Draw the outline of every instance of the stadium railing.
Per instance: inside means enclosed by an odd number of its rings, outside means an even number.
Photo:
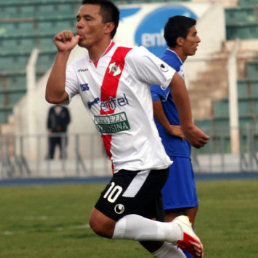
[[[112,175],[111,164],[104,151],[102,142],[98,134],[94,133],[82,134],[68,134],[68,142],[67,149],[60,150],[67,153],[66,158],[60,159],[60,151],[57,147],[54,159],[48,159],[48,134],[28,135],[18,135],[0,136],[0,142],[1,146],[0,153],[0,180],[20,178],[45,178],[82,177],[99,177]],[[192,148],[192,160],[195,172],[200,173],[245,172],[257,172],[258,168],[258,129],[250,126],[240,129],[240,140],[241,144],[240,153],[236,154],[230,153],[229,136],[224,128],[220,128],[219,132],[207,132],[210,137],[209,143],[202,149],[196,149]],[[62,136],[64,140],[65,134],[55,134],[50,137]]]

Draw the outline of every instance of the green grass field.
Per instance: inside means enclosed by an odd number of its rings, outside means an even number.
[[[30,187],[0,187],[0,258],[40,258],[44,257],[51,258],[143,258],[152,257],[136,241],[110,240],[99,237],[92,232],[88,225],[89,214],[103,186],[99,184],[79,185],[38,186]],[[200,207],[196,223],[196,232],[201,238],[205,246],[205,257],[210,258],[258,258],[258,180],[243,181],[203,181],[197,182],[199,197]]]

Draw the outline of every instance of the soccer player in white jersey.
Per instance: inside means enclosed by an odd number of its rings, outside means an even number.
[[[108,238],[137,240],[155,257],[184,257],[178,246],[191,252],[194,257],[201,257],[203,250],[201,242],[192,229],[189,219],[185,216],[179,216],[172,222],[166,223],[162,222],[162,204],[160,192],[168,176],[168,168],[171,162],[165,151],[158,134],[153,118],[152,102],[149,84],[161,84],[165,88],[170,87],[179,113],[182,129],[189,142],[196,147],[200,147],[207,143],[208,139],[207,135],[193,124],[187,91],[183,80],[173,69],[142,47],[133,47],[123,46],[113,42],[112,40],[119,22],[119,9],[109,0],[84,0],[77,14],[76,36],[72,31],[65,30],[55,35],[54,39],[57,49],[57,55],[48,80],[46,90],[46,100],[51,103],[69,103],[74,95],[79,94],[85,106],[89,111],[102,137],[106,151],[112,163],[113,171],[113,177],[101,194],[90,215],[90,225],[93,231],[100,235]],[[87,49],[89,54],[66,66],[71,51],[77,44]]]

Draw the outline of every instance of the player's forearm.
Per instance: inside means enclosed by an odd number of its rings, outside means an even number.
[[[153,107],[155,120],[156,118],[158,122],[169,132],[170,130],[170,123],[165,114],[163,108],[161,101],[153,101]]]
[[[189,97],[188,94],[184,81],[178,74],[175,74],[171,82],[170,88],[171,90],[172,95],[176,105],[177,110],[179,114],[180,122],[180,124],[183,130],[187,130],[191,129],[194,125],[192,119],[192,115]]]
[[[66,52],[58,52],[53,66],[47,83],[45,97],[48,102],[57,104],[62,102],[67,99],[68,96],[65,90],[65,86],[66,70],[67,62],[70,54],[70,50]]]

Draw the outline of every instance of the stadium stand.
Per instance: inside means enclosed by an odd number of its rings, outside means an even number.
[[[258,142],[258,83],[258,59],[253,60],[246,60],[243,69],[243,79],[242,77],[237,80],[238,96],[239,123],[240,131],[244,131],[249,126],[255,130],[255,141]],[[258,39],[258,0],[238,0],[237,6],[225,8],[226,38],[229,42],[236,39],[249,40]],[[196,124],[209,133],[210,133],[214,146],[219,146],[219,142],[215,142],[222,140],[217,136],[216,132],[224,132],[224,141],[228,141],[228,148],[224,148],[226,152],[230,151],[229,138],[229,99],[226,97],[228,92],[224,92],[224,97],[220,93],[219,100],[214,97],[211,104],[211,113],[207,119],[197,119]],[[243,134],[242,143],[242,147],[245,147],[247,143],[247,138]],[[213,96],[216,95],[213,89],[211,91]],[[221,71],[216,71],[217,74],[221,74]],[[218,148],[215,152],[222,151]],[[223,87],[218,87],[222,90]],[[254,145],[258,147],[258,144]],[[202,152],[206,150],[201,150]]]
[[[53,62],[56,50],[52,40],[55,33],[64,29],[70,29],[74,30],[75,20],[74,16],[71,11],[76,12],[81,1],[75,0],[66,1],[46,0],[42,1],[36,0],[30,0],[20,1],[10,0],[9,2],[0,2],[0,46],[1,50],[0,57],[0,78],[1,84],[0,91],[1,95],[0,102],[0,123],[7,123],[8,117],[12,112],[14,106],[26,92],[26,66],[32,50],[39,47],[40,51],[36,67],[36,75],[38,79],[49,69]]]
[[[258,74],[258,60],[253,60],[255,61],[249,62],[247,64],[247,77],[251,79],[253,79],[257,78]]]
[[[258,3],[257,0],[238,0],[238,5],[241,6],[255,6],[256,4],[256,7]]]
[[[258,60],[254,60],[246,63],[245,67],[246,69],[245,74],[245,78],[237,80],[238,98],[238,103],[239,121],[240,131],[242,131],[244,135],[247,128],[252,128],[255,132],[255,141],[258,141],[258,75]],[[224,141],[228,141],[228,142],[224,151],[226,152],[230,151],[229,134],[229,99],[226,97],[219,100],[212,101],[212,112],[211,119],[195,120],[196,124],[206,131],[210,133],[213,140],[213,144],[215,147],[220,145],[215,141],[220,141],[218,134],[224,133]],[[245,136],[242,139],[242,147],[245,147],[247,144],[247,139]],[[218,152],[222,149],[218,148],[213,151]],[[201,151],[205,153],[205,149]]]
[[[258,38],[258,1],[256,0],[239,0],[238,2],[238,6],[236,7],[230,8],[226,8],[225,10],[226,26],[227,40],[230,40],[238,38],[243,39],[247,39]]]

